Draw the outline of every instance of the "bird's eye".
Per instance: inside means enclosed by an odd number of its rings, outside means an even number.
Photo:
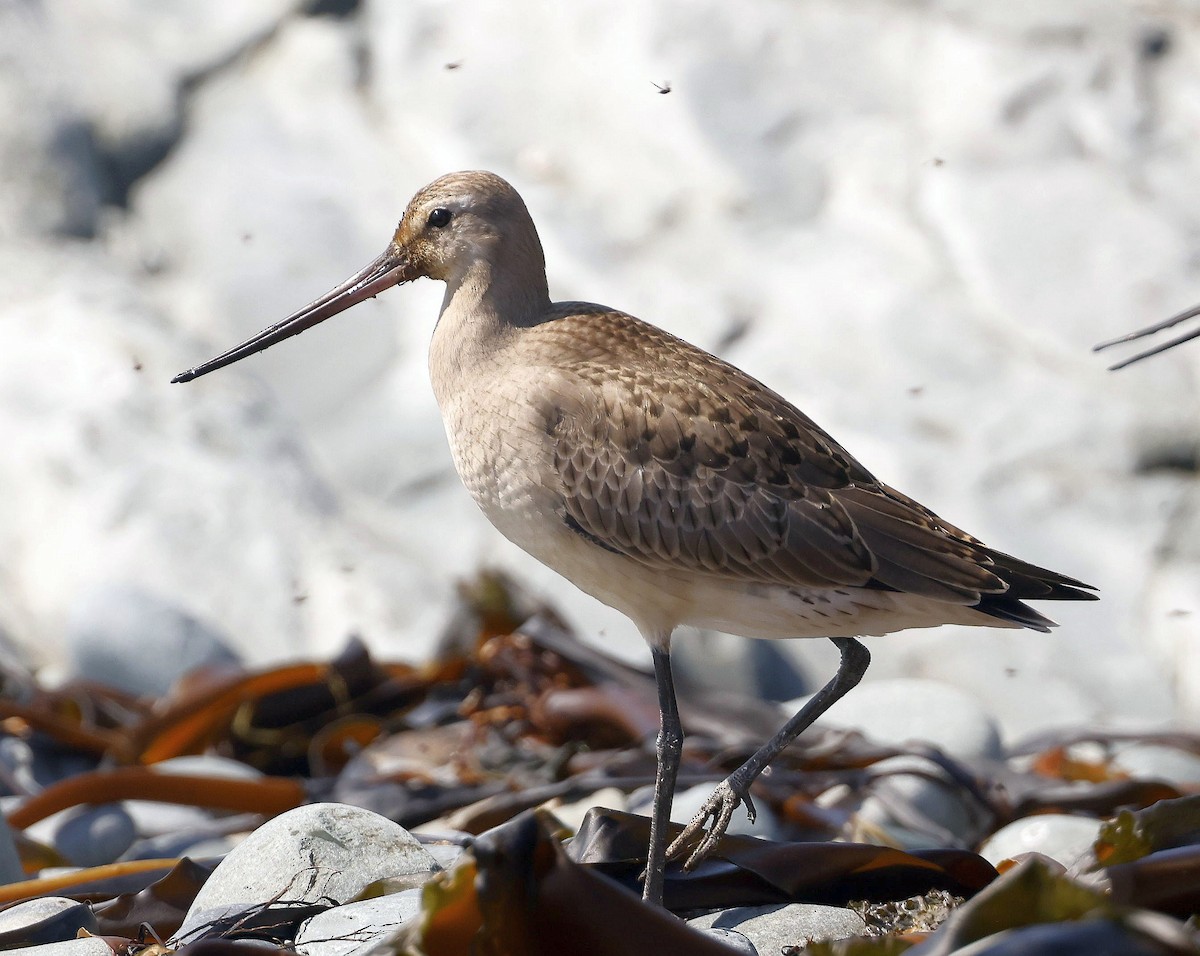
[[[449,209],[442,207],[437,207],[429,215],[427,222],[430,227],[437,228],[443,228],[450,222],[452,215]]]

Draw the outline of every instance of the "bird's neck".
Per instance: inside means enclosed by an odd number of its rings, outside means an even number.
[[[506,262],[503,255],[491,259],[480,257],[470,262],[462,272],[448,277],[439,322],[478,322],[483,319],[485,323],[518,327],[534,324],[544,315],[550,306],[544,264],[538,248],[536,260],[523,255],[520,262]]]
[[[487,365],[496,361],[500,352],[519,335],[521,329],[537,324],[549,312],[550,304],[544,269],[539,261],[536,268],[511,268],[509,263],[480,259],[471,263],[462,273],[447,278],[447,288],[430,348],[430,373],[439,402],[444,395],[470,385]]]

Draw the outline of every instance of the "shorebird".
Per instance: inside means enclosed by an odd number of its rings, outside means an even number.
[[[445,295],[429,349],[430,375],[458,473],[480,508],[502,534],[583,590],[630,617],[650,646],[661,716],[644,898],[661,904],[667,860],[693,867],[712,852],[739,804],[754,818],[750,784],[790,742],[861,679],[871,658],[858,638],[950,623],[1046,630],[1054,624],[1023,601],[1093,599],[1089,585],[995,551],[880,481],[795,406],[736,367],[631,315],[595,303],[550,301],[541,241],[523,200],[509,183],[489,172],[458,172],[437,179],[413,197],[385,251],[364,269],[312,303],[232,349],[174,378],[183,383],[254,354],[393,286],[423,277],[446,282]],[[827,637],[842,655],[836,675],[767,742],[723,782],[668,848],[666,832],[683,739],[669,661],[672,633],[683,624],[760,638]]]
[[[1114,346],[1150,336],[1200,315],[1200,306],[1195,306],[1150,326],[1093,346],[1093,351],[1098,352]],[[1114,364],[1109,366],[1109,370],[1118,370],[1141,360],[1162,352],[1195,338],[1200,337],[1200,328],[1184,333]]]

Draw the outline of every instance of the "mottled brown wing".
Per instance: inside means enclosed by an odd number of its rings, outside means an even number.
[[[753,582],[797,587],[872,586],[912,592],[960,604],[975,604],[983,593],[1002,593],[1007,585],[987,568],[992,563],[986,547],[880,483],[801,411],[744,373],[655,328],[637,322],[635,343],[627,344],[629,317],[620,328],[594,327],[609,317],[596,315],[588,332],[604,341],[554,372],[565,377],[546,422],[567,525],[597,544],[657,568],[678,568],[731,575]]]

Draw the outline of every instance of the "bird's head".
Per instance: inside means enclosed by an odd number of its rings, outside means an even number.
[[[477,263],[494,264],[510,256],[535,256],[541,262],[541,248],[524,202],[513,187],[497,175],[480,170],[446,174],[422,189],[412,198],[386,250],[366,267],[312,303],[211,360],[176,376],[172,382],[185,382],[245,358],[309,328],[390,287],[424,277],[439,279],[455,287]]]

